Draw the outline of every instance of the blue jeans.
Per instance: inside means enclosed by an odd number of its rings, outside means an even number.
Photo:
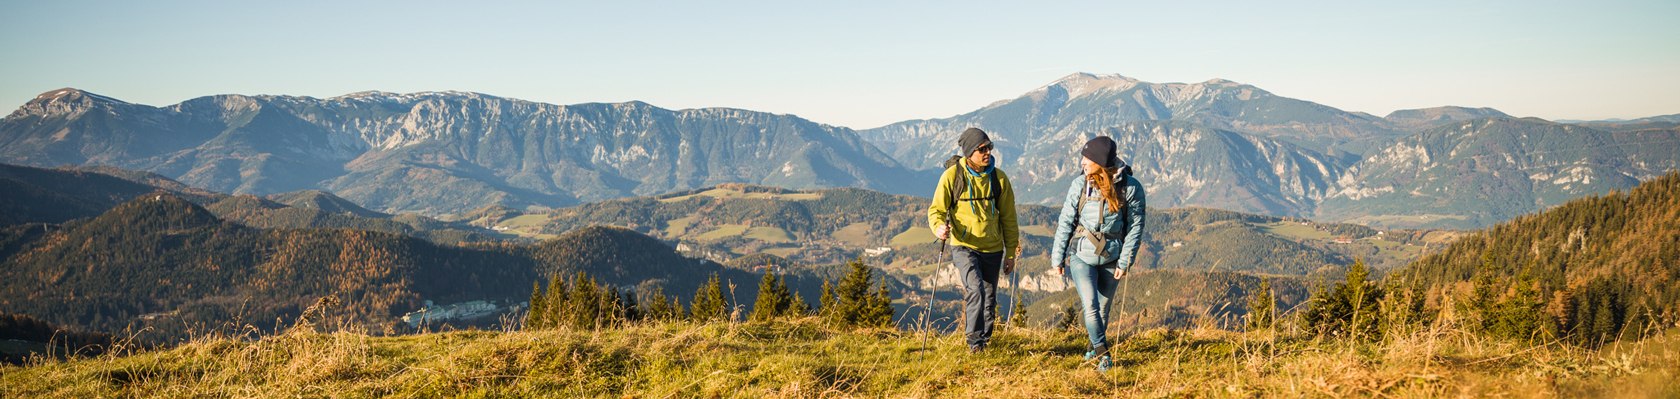
[[[1115,278],[1114,273],[1117,262],[1094,266],[1087,264],[1071,254],[1067,261],[1067,274],[1076,287],[1083,311],[1083,319],[1092,351],[1098,354],[1104,353],[1107,349],[1106,329],[1110,314],[1110,309],[1119,280]]]
[[[969,347],[986,347],[992,334],[996,315],[996,297],[997,285],[1003,257],[1003,252],[984,253],[960,246],[953,246],[952,254],[953,262],[961,274],[965,292],[965,301],[963,321]]]

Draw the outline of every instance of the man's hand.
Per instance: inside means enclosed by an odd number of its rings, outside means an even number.
[[[1056,272],[1057,274],[1062,276],[1066,276],[1066,267],[1063,265],[1057,265],[1056,268]]]
[[[1117,279],[1125,276],[1129,267],[1123,268],[1117,267],[1114,275]]]
[[[946,240],[949,234],[950,228],[949,224],[944,224],[940,226],[933,232],[936,239],[941,240]]]
[[[1012,274],[1016,264],[1016,258],[1007,258],[1003,260],[1003,265],[1002,270],[1003,274]]]

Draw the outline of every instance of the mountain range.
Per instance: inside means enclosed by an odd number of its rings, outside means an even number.
[[[1068,76],[1014,98],[949,118],[906,121],[861,131],[815,123],[795,116],[722,108],[669,110],[642,103],[552,105],[466,92],[356,93],[332,98],[226,95],[202,97],[163,107],[134,104],[71,88],[44,93],[0,121],[0,162],[39,166],[111,166],[153,173],[212,191],[261,195],[319,189],[380,213],[413,212],[446,219],[463,218],[488,206],[522,210],[557,208],[621,197],[661,194],[736,183],[795,188],[854,187],[895,194],[926,195],[940,160],[954,152],[954,135],[968,126],[990,131],[1022,203],[1053,204],[1077,170],[1076,149],[1096,134],[1113,136],[1157,207],[1201,206],[1277,216],[1301,216],[1393,227],[1478,228],[1573,198],[1627,188],[1680,165],[1680,127],[1658,116],[1628,123],[1600,122],[1569,124],[1513,117],[1492,108],[1455,107],[1395,111],[1384,118],[1277,95],[1251,85],[1219,79],[1196,83],[1151,83],[1123,76],[1079,73]]]
[[[1002,153],[1001,164],[1016,183],[1018,198],[1027,203],[1054,203],[1065,190],[1062,184],[1078,173],[1077,150],[1084,141],[1101,134],[1113,137],[1157,207],[1201,206],[1281,216],[1307,216],[1392,227],[1479,228],[1515,215],[1541,210],[1571,198],[1622,189],[1680,167],[1680,128],[1649,121],[1630,135],[1614,124],[1576,126],[1529,118],[1518,119],[1489,108],[1447,107],[1396,111],[1383,118],[1275,95],[1253,86],[1219,79],[1193,84],[1144,82],[1121,75],[1073,74],[1017,97],[949,118],[908,121],[859,132],[865,138],[889,150],[904,165],[926,169],[953,152],[955,133],[972,126],[988,131]],[[1425,179],[1391,177],[1403,174],[1454,176],[1451,185],[1469,190],[1438,190]],[[1490,201],[1488,189],[1507,197]],[[1571,174],[1573,184],[1553,175]]]
[[[855,186],[897,192],[911,188],[903,176],[915,175],[847,129],[823,125],[790,116],[723,108],[672,111],[642,103],[553,105],[461,92],[399,94],[364,92],[326,99],[305,97],[224,95],[197,98],[167,107],[137,105],[72,88],[42,94],[0,121],[0,160],[32,166],[101,165],[154,172],[209,191],[260,195],[308,189],[327,190],[371,209],[449,216],[490,205],[555,207],[632,195],[659,193],[736,182],[802,187]]]

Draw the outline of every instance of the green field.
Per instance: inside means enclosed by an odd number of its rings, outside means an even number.
[[[1415,259],[1423,256],[1425,249],[1423,246],[1411,245],[1406,245],[1398,242],[1378,239],[1370,239],[1368,240],[1361,240],[1361,242],[1368,242],[1377,247],[1381,253],[1404,259]]]
[[[871,235],[875,233],[867,223],[853,223],[842,228],[832,234],[834,238],[849,246],[856,248],[862,248],[871,245]]]
[[[725,224],[693,238],[699,241],[712,241],[739,236],[755,240],[771,243],[782,243],[793,242],[794,238],[783,229],[772,227],[750,227],[738,224]]]
[[[1031,225],[1033,226],[1020,226],[1019,231],[1023,234],[1049,238],[1053,238],[1054,233],[1054,229],[1048,226]]]
[[[665,229],[664,230],[668,237],[682,237],[687,235],[689,227],[698,219],[698,216],[689,216],[685,217],[669,220]]]
[[[914,226],[896,235],[890,240],[889,245],[895,249],[920,244],[935,242],[932,232],[926,228],[921,226]]]
[[[796,239],[783,229],[774,227],[750,227],[742,234],[748,238],[771,243],[781,243],[792,242]]]
[[[1328,232],[1318,229],[1311,224],[1303,225],[1297,222],[1284,222],[1261,224],[1257,226],[1267,232],[1275,235],[1296,240],[1328,240],[1334,237]]]
[[[530,238],[545,239],[556,237],[552,234],[541,233],[543,226],[549,222],[550,218],[547,213],[538,213],[536,214],[528,214],[502,220],[496,224],[509,229],[502,233],[513,234],[517,236]]]
[[[1371,215],[1352,218],[1341,221],[1345,223],[1360,224],[1370,226],[1389,226],[1401,228],[1406,228],[1446,220],[1468,220],[1468,216],[1460,215],[1428,214],[1420,215]]]
[[[744,225],[734,224],[719,225],[716,229],[699,235],[695,239],[701,241],[712,241],[741,235],[747,231],[748,227]]]
[[[694,194],[665,198],[658,200],[665,203],[672,203],[684,201],[699,196],[726,199],[764,199],[796,201],[801,200],[816,200],[821,198],[821,194],[815,193],[795,193],[781,194],[765,192],[758,192],[748,193],[738,190],[723,188],[716,188]]]
[[[762,250],[761,252],[767,254],[774,255],[785,258],[790,257],[800,251],[800,248],[794,247],[778,247],[776,248],[770,248]]]

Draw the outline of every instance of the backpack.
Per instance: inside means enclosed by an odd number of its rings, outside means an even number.
[[[961,193],[966,193],[967,189],[967,179],[960,177],[954,180],[955,188],[950,194],[951,200],[948,207],[954,208],[957,202],[962,201],[969,201],[988,200],[992,201],[992,209],[997,209],[997,201],[1001,187],[998,177],[998,172],[995,170],[989,174],[989,178],[992,189],[989,196],[984,197],[960,198]],[[943,163],[945,169],[948,170],[954,167],[960,166],[964,158],[959,155],[953,155]],[[967,171],[961,171],[963,174]]]

